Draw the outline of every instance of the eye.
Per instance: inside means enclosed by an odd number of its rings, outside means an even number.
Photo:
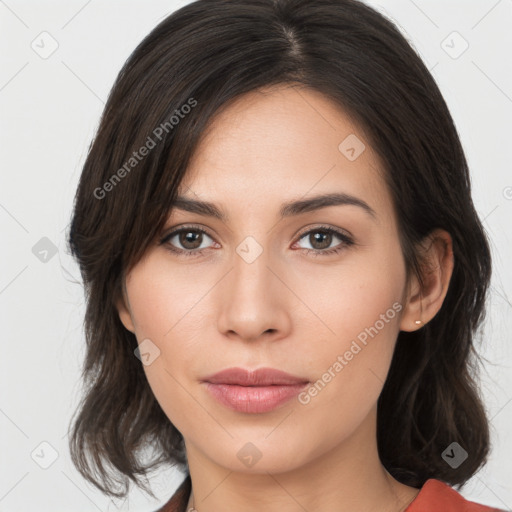
[[[308,254],[321,255],[327,255],[339,252],[355,243],[351,236],[340,230],[324,226],[320,226],[301,234],[299,240],[305,239],[314,247],[310,248],[303,248]],[[329,249],[334,239],[337,238],[342,241],[332,248]]]
[[[187,227],[185,226],[165,236],[160,243],[165,244],[170,251],[184,256],[192,256],[201,254],[208,246],[203,246],[204,236],[211,238],[206,231],[198,227]],[[182,248],[176,247],[176,244],[180,244]],[[175,243],[172,239],[176,239]]]

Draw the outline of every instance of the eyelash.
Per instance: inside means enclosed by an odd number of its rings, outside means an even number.
[[[343,241],[334,248],[328,249],[301,249],[309,255],[320,256],[325,256],[339,253],[346,248],[356,244],[354,240],[345,233],[340,230],[325,226],[319,226],[300,234],[297,241],[312,233],[319,232],[335,235]],[[181,257],[201,256],[207,248],[191,250],[178,249],[167,242],[175,236],[183,232],[188,232],[201,233],[213,238],[207,231],[197,226],[184,226],[179,229],[172,232],[162,238],[159,245],[166,245],[167,250]]]

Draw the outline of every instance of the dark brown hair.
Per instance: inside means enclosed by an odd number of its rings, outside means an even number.
[[[300,84],[325,94],[358,122],[382,162],[399,221],[400,240],[408,271],[420,272],[418,245],[434,228],[443,228],[452,235],[455,265],[445,302],[436,316],[422,329],[399,334],[391,367],[378,403],[378,445],[381,462],[398,481],[419,488],[430,477],[461,486],[485,462],[489,449],[489,426],[476,382],[478,357],[473,342],[483,319],[491,269],[488,241],[473,206],[467,162],[449,110],[430,72],[393,23],[371,8],[355,0],[200,0],[189,4],[168,16],[139,44],[122,68],[111,92],[81,174],[68,240],[71,252],[80,265],[86,296],[85,330],[87,346],[83,370],[84,394],[70,437],[71,458],[82,475],[108,495],[125,497],[131,480],[151,494],[140,479],[165,462],[187,470],[183,438],[163,412],[150,389],[140,360],[134,354],[137,338],[121,324],[116,307],[125,277],[162,229],[195,148],[213,116],[242,94],[274,84]],[[454,470],[440,455],[454,441],[467,450],[468,459]]]

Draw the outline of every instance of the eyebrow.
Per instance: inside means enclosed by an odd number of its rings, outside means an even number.
[[[332,206],[350,205],[359,207],[376,220],[377,214],[366,202],[361,199],[351,195],[343,193],[328,193],[326,194],[318,195],[307,199],[291,201],[283,204],[280,209],[280,217],[282,218],[299,215],[305,213]],[[185,211],[205,216],[210,216],[225,222],[228,220],[228,215],[215,204],[207,201],[198,200],[183,196],[178,196],[174,202],[172,207]]]

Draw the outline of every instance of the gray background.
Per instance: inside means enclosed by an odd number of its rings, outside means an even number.
[[[0,222],[2,237],[0,295],[2,338],[0,416],[0,511],[113,510],[152,511],[169,497],[183,477],[173,469],[161,472],[151,480],[160,501],[152,501],[135,489],[125,501],[113,502],[84,481],[69,460],[66,432],[80,395],[80,368],[84,352],[82,328],[84,305],[78,269],[66,252],[64,237],[81,168],[111,86],[124,61],[143,37],[170,13],[188,1],[122,1],[118,0],[46,1],[0,0],[2,63],[0,68],[1,148]],[[503,508],[512,508],[512,371],[512,349],[510,333],[512,328],[512,247],[509,227],[512,210],[512,177],[510,159],[512,108],[512,0],[447,1],[407,0],[368,2],[396,22],[430,68],[451,110],[471,168],[476,206],[492,241],[494,272],[484,343],[479,352],[488,360],[482,375],[482,388],[492,425],[493,450],[487,466],[469,481],[461,492],[466,498]]]

